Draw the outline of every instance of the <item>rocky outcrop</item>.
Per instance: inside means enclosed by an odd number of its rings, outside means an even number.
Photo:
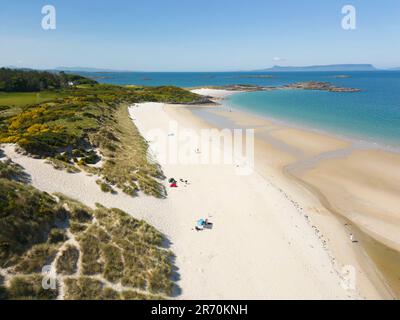
[[[324,82],[310,81],[308,82],[300,82],[283,85],[277,86],[269,86],[247,85],[241,84],[218,87],[218,89],[221,89],[233,91],[244,91],[248,92],[261,91],[286,90],[316,90],[334,92],[360,92],[361,89],[345,87],[339,87],[329,82]]]

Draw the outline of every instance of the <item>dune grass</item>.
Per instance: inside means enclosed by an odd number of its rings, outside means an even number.
[[[23,273],[27,274],[38,273],[42,272],[43,267],[51,264],[55,257],[57,253],[58,249],[55,245],[51,245],[46,243],[35,245],[21,257],[20,261],[15,267],[15,271],[19,273]]]
[[[65,280],[66,292],[65,299],[68,300],[113,300],[112,297],[118,299],[119,294],[115,291],[111,289],[106,290],[104,283],[98,280],[87,277],[79,277],[78,279],[72,278],[68,278]]]
[[[68,237],[66,234],[66,230],[62,229],[55,228],[51,230],[48,236],[48,243],[53,244],[58,244],[67,241]]]
[[[76,201],[59,194],[55,197],[39,191],[28,185],[12,180],[15,174],[8,174],[16,169],[19,175],[21,169],[8,161],[0,161],[0,172],[8,172],[0,177],[0,270],[7,273],[11,280],[6,287],[3,280],[0,276],[0,297],[7,299],[55,299],[58,295],[58,290],[44,290],[41,285],[43,266],[55,265],[57,273],[57,282],[66,284],[65,299],[157,299],[170,296],[173,284],[171,277],[172,271],[171,252],[162,248],[163,238],[162,234],[144,221],[140,221],[117,209],[108,209],[99,205],[94,209],[89,208]],[[119,284],[123,286],[123,290],[116,291],[111,287]]]
[[[120,281],[123,275],[124,271],[124,263],[122,259],[122,253],[120,249],[114,245],[110,244],[105,244],[102,248],[104,259],[104,265],[105,263],[104,272],[104,278],[111,282],[116,282]]]
[[[71,275],[77,272],[77,270],[78,266],[77,266],[80,253],[80,252],[75,246],[71,245],[67,245],[66,249],[64,250],[60,256],[57,261],[56,268],[58,274],[67,275]]]
[[[88,277],[81,277],[77,278],[67,278],[65,281],[66,292],[65,299],[68,300],[161,300],[164,298],[162,296],[143,293],[133,290],[123,290],[119,292],[108,286],[99,280]]]
[[[26,182],[30,179],[29,178],[24,172],[22,167],[17,164],[14,163],[9,160],[4,160],[6,161],[0,161],[0,178],[22,182]]]
[[[82,273],[85,275],[90,275],[99,274],[103,272],[104,264],[101,254],[101,245],[98,238],[89,231],[86,231],[83,235],[78,238],[80,244],[82,255]]]
[[[5,298],[11,300],[52,300],[56,298],[58,294],[58,288],[55,290],[47,290],[42,287],[42,283],[43,277],[38,274],[31,276],[17,276],[12,279],[8,288],[6,287]]]
[[[46,243],[50,230],[54,228],[58,220],[63,219],[63,210],[58,207],[56,202],[52,197],[33,188],[14,181],[4,179],[0,179],[0,213],[0,267],[4,267],[16,264],[27,250],[38,244]],[[40,252],[34,255],[39,260]]]
[[[4,286],[4,278],[1,274],[0,276],[0,300],[4,300],[8,298],[7,295],[8,294],[7,290]]]
[[[166,192],[159,180],[164,178],[161,168],[155,163],[149,162],[147,153],[148,145],[130,119],[127,105],[120,105],[115,111],[113,120],[101,128],[98,132],[91,135],[90,140],[99,147],[103,155],[106,159],[100,171],[107,183],[120,189],[127,194],[134,196],[141,190],[147,194],[159,197],[165,197]],[[105,188],[106,193],[108,188]]]

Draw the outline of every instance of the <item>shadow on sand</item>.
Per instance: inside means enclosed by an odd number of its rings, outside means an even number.
[[[172,269],[171,279],[173,282],[173,286],[171,296],[172,298],[176,298],[182,294],[182,290],[177,283],[181,278],[179,273],[179,269],[176,265],[176,258],[174,254],[170,259],[171,259]],[[162,249],[163,248],[167,250],[170,250],[172,244],[170,240],[165,236],[167,235],[162,235],[164,236],[164,240],[162,245]]]

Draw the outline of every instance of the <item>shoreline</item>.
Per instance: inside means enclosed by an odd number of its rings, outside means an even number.
[[[272,164],[275,168],[275,176],[278,171],[289,179],[294,183],[301,185],[301,187],[307,189],[302,193],[310,193],[318,199],[319,207],[322,207],[338,219],[348,219],[357,221],[351,231],[346,233],[348,238],[350,232],[359,234],[357,236],[359,241],[368,244],[369,257],[374,256],[374,262],[378,262],[380,266],[379,270],[369,270],[376,275],[371,275],[376,286],[379,286],[379,280],[381,277],[382,268],[385,274],[385,278],[389,278],[394,286],[389,291],[395,291],[387,294],[389,299],[393,294],[399,296],[400,286],[397,281],[398,273],[387,266],[392,264],[400,266],[399,254],[397,250],[394,254],[387,246],[393,247],[399,250],[400,246],[400,240],[397,236],[397,227],[400,223],[399,217],[396,213],[395,198],[389,198],[385,201],[377,192],[376,185],[368,181],[369,172],[371,165],[380,165],[379,161],[381,156],[384,164],[388,162],[388,169],[381,173],[388,182],[392,178],[391,173],[395,167],[400,164],[400,159],[396,153],[394,156],[394,164],[390,167],[390,160],[382,156],[391,154],[393,153],[376,148],[357,148],[350,139],[342,139],[324,132],[324,133],[317,132],[305,129],[294,128],[286,124],[277,123],[270,119],[261,118],[245,112],[240,111],[228,112],[224,110],[214,108],[214,110],[209,109],[210,113],[218,114],[219,117],[224,118],[224,125],[228,124],[227,118],[236,128],[243,125],[243,123],[252,124],[266,123],[277,132],[281,131],[280,135],[276,133],[274,138],[283,139],[283,143],[268,146],[269,150],[273,150],[280,149],[280,155],[281,159],[285,159],[284,155],[286,154],[286,159],[284,163]],[[281,147],[288,143],[297,147],[296,143],[303,144],[296,135],[303,135],[303,140],[312,141],[318,139],[324,141],[324,137],[346,142],[343,146],[333,144],[329,150],[317,150],[320,146],[317,144],[307,149],[314,149],[314,154],[310,153],[306,154],[290,154],[292,150],[288,148],[286,150]],[[375,226],[379,220],[371,220],[369,215],[374,214],[375,219],[381,218],[381,212],[376,210],[368,213],[369,216],[365,216],[365,205],[362,206],[363,202],[369,199],[385,203],[390,199],[392,207],[380,208],[384,212],[391,209],[390,220],[385,224],[380,223],[380,230]],[[352,158],[363,152],[371,154],[366,160],[362,158],[357,160],[366,163],[359,168],[355,165],[358,170],[363,170],[367,178],[362,180],[362,175],[354,181],[359,181],[358,185],[352,186],[354,183],[351,178],[354,169],[350,170],[345,168],[354,162]],[[366,199],[358,202],[354,200],[352,206],[341,205],[337,208],[338,204],[348,201],[351,203],[353,199],[346,199],[346,193],[341,194],[337,190],[341,188],[353,188],[356,193],[352,196]],[[330,152],[333,154],[331,158],[326,158],[322,157],[308,167],[299,169],[300,174],[294,172],[296,168],[296,163],[307,162],[307,158],[312,159],[318,155]],[[338,162],[346,172],[343,179],[328,190],[324,187],[333,184],[332,180],[335,176],[334,170]],[[346,214],[348,207],[358,212],[356,216]],[[391,236],[392,240],[388,242],[386,238],[390,229],[394,229]],[[399,195],[394,186],[386,192]],[[271,169],[271,163],[263,166],[263,170],[267,171]],[[361,261],[365,270],[371,268],[365,261]],[[327,163],[332,163],[330,167],[321,169],[318,172],[319,167],[323,167]],[[199,116],[203,115],[203,120],[207,121],[207,117],[198,112],[193,116]],[[267,143],[272,141],[265,140],[260,133],[257,137]],[[372,190],[362,190],[366,184]],[[323,177],[333,177],[329,182]],[[383,285],[380,291],[388,291]],[[363,231],[359,232],[356,229],[360,226]],[[336,256],[341,249],[339,247],[336,251]],[[326,145],[329,145],[330,141],[326,139]],[[374,156],[373,161],[367,161]],[[357,253],[359,261],[361,254]],[[342,222],[342,230],[343,226],[347,222]],[[214,118],[213,125],[217,122]]]
[[[257,255],[257,260],[254,261],[255,266],[265,263],[264,272],[251,273],[247,269],[244,276],[248,277],[252,277],[263,275],[266,279],[264,286],[272,280],[272,274],[267,274],[278,271],[274,266],[275,263],[270,264],[268,261],[274,261],[279,255],[283,261],[276,262],[281,265],[279,273],[276,276],[277,285],[285,288],[284,291],[291,291],[294,289],[287,289],[287,277],[292,277],[287,274],[287,268],[292,269],[291,273],[296,272],[295,269],[300,267],[297,263],[309,265],[306,267],[318,274],[323,273],[328,269],[330,274],[338,278],[326,290],[330,291],[337,287],[341,283],[343,275],[342,270],[338,267],[327,249],[323,244],[320,236],[313,227],[305,216],[304,209],[290,199],[285,191],[276,186],[256,171],[249,178],[242,178],[239,176],[230,174],[227,176],[223,174],[224,168],[230,166],[222,165],[222,166],[210,164],[205,167],[210,169],[215,167],[216,171],[212,176],[216,176],[218,182],[213,191],[217,193],[211,197],[219,197],[218,203],[221,210],[229,214],[229,218],[232,219],[232,212],[240,209],[239,215],[245,220],[240,225],[242,230],[244,226],[250,228],[251,235],[249,241],[260,236],[257,231],[260,227],[265,228],[261,232],[263,237],[277,227],[258,221],[256,227],[253,221],[246,216],[246,212],[254,210],[261,210],[261,214],[260,218],[267,220],[276,215],[280,225],[279,229],[285,230],[290,240],[288,241],[289,247],[285,248],[279,243],[278,238],[274,237],[274,249],[270,247],[265,254]],[[189,109],[193,106],[177,105],[164,105],[163,110],[182,127],[198,130],[214,127],[208,125],[200,119],[190,115]],[[295,265],[289,267],[286,263],[287,257],[293,249],[289,248],[295,244],[302,253]],[[360,299],[364,295],[360,295],[357,290],[344,290],[346,297],[331,297],[327,299]],[[310,265],[304,261],[304,250],[307,251],[311,249],[309,253],[312,256],[316,255],[312,251],[317,250],[318,254],[317,262]],[[307,241],[296,239],[296,235],[299,230],[302,236],[311,237],[317,242],[312,245],[308,246]],[[304,274],[301,279],[295,279],[298,282],[308,281],[307,289],[313,292],[312,284],[316,279],[313,280]],[[378,298],[379,296],[372,288],[368,288],[365,292],[367,298]],[[261,189],[268,188],[270,191],[263,196],[257,198],[256,204],[253,202],[254,194],[259,194]],[[242,261],[245,255],[241,248],[243,243],[235,245],[242,255],[237,257],[236,260]],[[182,165],[162,165],[169,172],[169,168],[177,170],[181,170]],[[235,192],[235,196],[225,192],[226,185],[229,185],[231,191],[238,189],[239,193]],[[237,200],[231,204],[219,204],[226,201],[226,197],[233,197]],[[318,279],[319,285],[327,286],[323,283],[327,280],[326,275]],[[291,299],[296,299],[295,295],[286,293],[279,296]],[[268,289],[266,288],[262,296],[257,296],[256,299],[268,297]],[[265,213],[265,206],[270,207],[272,203],[272,213]],[[200,171],[203,166],[187,166]],[[286,206],[290,206],[290,218],[287,217]],[[248,181],[253,181],[250,189],[246,187]],[[210,175],[202,175],[202,179],[210,179]],[[276,256],[272,258],[270,253],[267,252],[272,250]],[[330,260],[328,264],[320,264],[326,259]],[[276,293],[269,298],[275,299],[278,297]],[[228,236],[230,232],[226,230],[223,236]],[[254,180],[258,181],[257,183],[258,187],[254,187]],[[217,181],[212,180],[211,186]],[[205,109],[204,105],[198,108]],[[146,131],[143,126],[140,130]],[[249,246],[246,250],[252,251]],[[144,122],[149,123],[148,118]],[[233,257],[225,257],[230,260]],[[314,293],[311,299],[315,299]],[[299,299],[305,299],[304,295]],[[151,114],[155,114],[154,109]],[[228,242],[233,246],[233,242]],[[237,272],[233,274],[237,277]],[[239,186],[235,188],[238,182]],[[176,258],[179,259],[179,253]],[[260,206],[264,202],[264,206]],[[254,207],[257,209],[250,209]]]
[[[312,124],[297,123],[291,120],[287,120],[279,119],[275,117],[250,111],[233,105],[232,107],[225,104],[226,98],[232,95],[255,92],[253,91],[232,91],[221,89],[213,89],[205,87],[203,88],[198,88],[190,91],[199,94],[203,94],[211,97],[213,102],[223,108],[228,108],[240,113],[250,116],[261,118],[278,124],[284,126],[302,130],[314,132],[320,134],[334,137],[338,139],[353,143],[355,148],[364,149],[373,149],[397,153],[400,153],[400,146],[396,146],[386,143],[388,142],[374,140],[367,137],[359,136],[349,133],[342,134],[321,128],[316,128],[312,126]],[[213,93],[217,94],[216,96],[212,97]]]

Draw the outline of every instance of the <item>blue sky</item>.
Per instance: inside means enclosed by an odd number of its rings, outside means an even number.
[[[315,0],[245,0],[141,0],[86,1],[78,0],[16,0],[10,1],[0,0],[0,65],[9,65],[39,68],[51,68],[59,66],[78,66],[150,71],[209,71],[248,70],[269,67],[273,65],[302,65],[348,63],[372,63],[379,67],[400,67],[400,0],[331,0],[327,1]],[[57,30],[46,31],[41,28],[41,7],[48,4],[54,5],[57,11]],[[349,31],[341,29],[341,7],[351,3],[357,10],[357,29]]]

